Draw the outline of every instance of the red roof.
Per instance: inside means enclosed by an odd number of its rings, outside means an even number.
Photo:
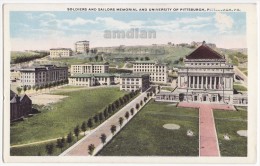
[[[205,45],[202,45],[199,47],[186,57],[186,59],[224,59],[224,57],[214,50],[209,47]]]

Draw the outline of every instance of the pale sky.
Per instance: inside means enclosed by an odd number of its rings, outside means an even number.
[[[246,48],[246,12],[167,12],[106,12],[57,12],[10,12],[10,26],[11,50],[48,50],[57,47],[66,47],[74,49],[74,42],[81,40],[86,40],[90,41],[90,47],[100,47],[126,45],[139,45],[166,44],[167,42],[180,43],[184,42],[189,43],[193,41],[213,43],[222,48]],[[132,28],[136,28],[147,31],[152,30],[156,31],[156,39],[104,39],[104,30],[121,30],[128,31]]]

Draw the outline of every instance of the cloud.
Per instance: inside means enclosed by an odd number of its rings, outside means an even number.
[[[234,22],[234,20],[229,16],[225,14],[217,12],[215,16],[215,21],[216,21],[215,25],[219,30],[222,33],[230,31],[232,29]]]
[[[188,24],[197,23],[204,22],[208,22],[212,20],[214,18],[210,17],[199,17],[189,18],[191,17],[187,18],[189,17],[185,17],[183,18],[178,18],[176,21],[180,22],[178,23]]]

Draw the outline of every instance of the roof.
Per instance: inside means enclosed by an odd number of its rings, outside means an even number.
[[[144,76],[149,76],[149,74],[145,73],[125,73],[123,74],[119,77],[124,78],[142,78]]]
[[[49,50],[71,50],[71,48],[52,48]]]
[[[69,77],[72,78],[84,78],[99,77],[112,77],[115,75],[108,73],[94,73],[92,74],[76,74]]]
[[[161,63],[154,61],[136,61],[132,63],[141,64],[149,64],[162,65],[166,65],[166,63]]]
[[[186,55],[186,59],[224,59],[224,57],[217,52],[211,48],[207,46],[205,45],[207,44],[203,44],[187,56]]]

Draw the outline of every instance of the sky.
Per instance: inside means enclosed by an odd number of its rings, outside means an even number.
[[[59,47],[74,48],[74,42],[82,40],[86,40],[90,41],[90,47],[101,47],[125,45],[138,45],[167,44],[168,42],[177,43],[190,43],[193,41],[213,43],[222,48],[246,48],[246,12],[66,12],[62,11],[50,12],[22,12],[12,11],[10,14],[10,28],[11,50],[48,50],[51,48]],[[132,28],[136,28],[147,31],[152,30],[156,31],[156,38],[150,39],[110,39],[104,38],[104,31],[109,31],[122,30],[126,32]]]

